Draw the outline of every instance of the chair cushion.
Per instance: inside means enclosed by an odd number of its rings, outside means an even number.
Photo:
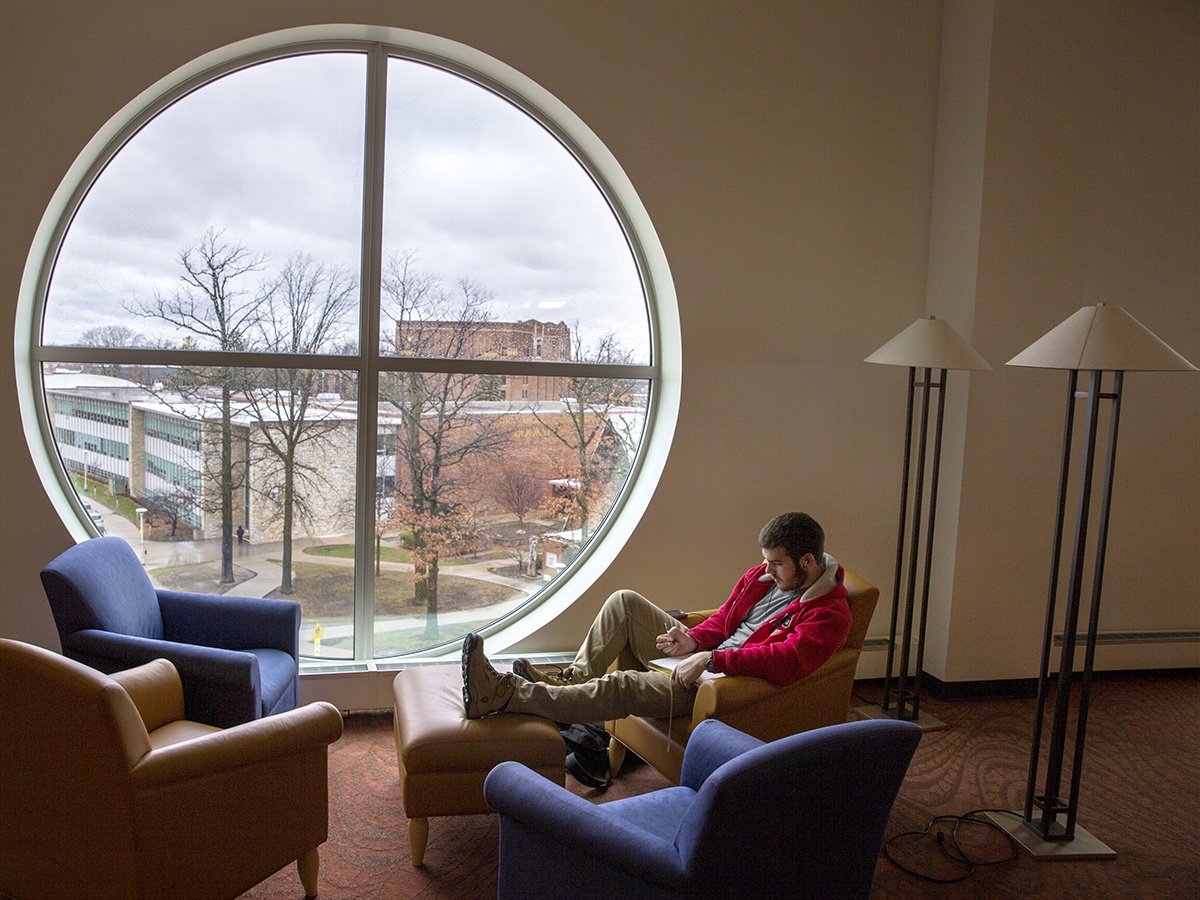
[[[685,787],[670,787],[645,794],[613,801],[604,805],[605,811],[669,842],[674,842],[680,823],[695,800],[695,791]]]
[[[150,731],[148,735],[152,749],[157,750],[198,737],[221,731],[222,729],[196,722],[180,719]]]
[[[116,537],[100,537],[83,542],[67,550],[41,570],[41,577],[60,636],[87,629],[95,629],[138,637],[157,639],[163,638],[163,625],[155,590],[135,552],[124,540]]]
[[[408,818],[483,813],[491,811],[482,793],[486,776],[498,763],[517,760],[560,786],[565,778],[565,746],[558,728],[550,720],[527,714],[499,715],[472,720],[466,719],[462,699],[462,678],[459,666],[416,666],[398,672],[393,682],[395,739],[402,800]]]

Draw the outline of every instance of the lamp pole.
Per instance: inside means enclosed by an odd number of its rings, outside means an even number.
[[[936,382],[931,368],[923,367],[920,381],[916,379],[917,367],[910,367],[907,423],[892,609],[882,707],[882,713],[891,714],[894,697],[894,717],[910,721],[920,721],[920,693],[927,619],[932,554],[936,515],[947,369],[939,369]],[[913,620],[916,602],[916,579],[921,548],[920,534],[925,513],[924,499],[926,482],[929,486],[928,512],[925,520],[924,564],[914,674],[909,688],[910,655],[913,636]],[[900,668],[892,685],[901,588],[905,569],[904,559],[905,538],[911,532],[903,607],[904,615],[900,645]],[[920,431],[917,441],[917,464],[914,481],[911,470],[913,412],[915,393],[919,388],[921,392]],[[930,391],[937,391],[937,404],[934,425],[932,465],[926,468],[928,446]],[[927,731],[945,725],[928,714],[922,725]],[[913,511],[909,529],[908,498],[912,495]]]
[[[865,360],[874,363],[909,367],[902,483],[888,649],[882,704],[857,707],[855,711],[865,718],[894,718],[915,722],[927,731],[945,727],[945,723],[919,709],[930,589],[948,369],[985,370],[991,367],[949,323],[932,316],[918,320]],[[917,392],[921,392],[919,434],[914,437],[914,412]],[[932,425],[932,458],[929,462],[932,394],[936,391],[937,399]],[[915,662],[910,663],[914,634],[914,614],[917,618]],[[895,669],[898,625],[900,629],[899,671]],[[921,592],[917,592],[918,568],[922,571]],[[911,463],[916,442],[916,473]]]
[[[1081,309],[1009,361],[1008,365],[1068,370],[1068,389],[1050,577],[1024,808],[1011,816],[987,814],[1033,855],[1040,858],[1112,858],[1116,853],[1076,823],[1096,647],[1124,378],[1126,371],[1196,371],[1194,367],[1118,306],[1098,305]],[[1081,672],[1069,790],[1063,795],[1064,768],[1083,587],[1088,555],[1088,541],[1101,414],[1102,404],[1108,401],[1108,439],[1093,556],[1090,605],[1085,636],[1085,654]],[[1064,542],[1075,421],[1079,402],[1086,400],[1084,445],[1079,463],[1077,501],[1063,621],[1061,652],[1056,677],[1050,671]],[[1036,793],[1046,706],[1053,686],[1054,699],[1044,789]],[[1079,390],[1079,372],[1090,372],[1087,390]],[[1104,391],[1104,372],[1112,372],[1111,387]],[[1035,819],[1034,806],[1041,810]]]
[[[1061,553],[1067,485],[1065,479],[1060,485],[1055,541],[1055,564],[1047,606],[1035,723],[1023,819],[1045,840],[1071,840],[1075,834],[1077,807],[1097,634],[1098,618],[1111,499],[1123,372],[1115,372],[1112,393],[1102,393],[1102,371],[1092,371],[1089,390],[1081,394],[1077,389],[1078,372],[1070,371],[1067,419],[1064,436],[1062,475],[1069,476],[1072,422],[1076,401],[1087,399],[1087,424],[1070,571],[1044,793],[1035,795],[1042,726],[1049,685],[1049,663],[1054,637],[1054,612],[1057,589],[1057,560]],[[1101,400],[1111,401],[1109,444],[1102,497],[1084,666],[1082,672],[1070,790],[1066,803],[1060,797],[1082,591]],[[1041,806],[1041,818],[1033,824],[1033,805]],[[1064,826],[1057,818],[1062,812],[1068,815]]]

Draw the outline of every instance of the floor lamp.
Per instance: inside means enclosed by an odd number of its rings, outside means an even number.
[[[887,664],[882,705],[855,708],[865,718],[894,718],[917,722],[925,731],[946,727],[943,722],[920,710],[921,684],[938,489],[947,370],[987,370],[992,368],[948,322],[932,316],[918,320],[866,358],[865,362],[909,367],[903,474]],[[925,526],[923,579],[920,597],[915,666],[911,681],[909,676],[916,598],[916,579],[922,545],[921,528]],[[920,395],[920,424],[916,436],[917,458],[915,472],[912,466],[914,438],[913,419],[918,391]],[[927,468],[932,393],[936,392],[931,464]],[[894,673],[897,630],[902,608],[903,618],[898,672]],[[904,573],[907,543],[907,579]],[[904,601],[901,605],[902,581],[904,585]]]
[[[1076,823],[1076,817],[1095,650],[1124,371],[1197,371],[1194,367],[1121,308],[1102,304],[1083,308],[1009,361],[1007,365],[1068,370],[1068,391],[1051,571],[1025,804],[1019,821],[1002,814],[992,819],[1037,858],[1107,858],[1116,853]],[[1063,771],[1087,544],[1101,405],[1108,404],[1108,436],[1096,536],[1083,668],[1081,673],[1069,789],[1063,800]],[[1076,489],[1076,516],[1071,556],[1063,559],[1063,538],[1071,464],[1073,432],[1077,402],[1084,401],[1086,429]],[[1049,671],[1055,628],[1055,614],[1061,562],[1069,566],[1060,661],[1056,678]],[[1051,688],[1055,691],[1044,790],[1036,792],[1044,718]],[[1079,389],[1079,373],[1086,372],[1087,388]],[[1112,373],[1106,390],[1104,372]]]

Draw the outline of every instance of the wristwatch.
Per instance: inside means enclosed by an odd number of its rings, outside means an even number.
[[[714,664],[714,656],[710,653],[709,657],[705,665],[705,670],[710,673],[715,673]]]

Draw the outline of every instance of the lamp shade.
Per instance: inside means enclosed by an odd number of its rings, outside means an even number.
[[[1006,365],[1070,370],[1153,371],[1197,371],[1195,367],[1122,308],[1101,303],[1082,308],[1010,360]]]
[[[866,362],[896,366],[967,370],[990,370],[991,366],[954,328],[948,321],[931,316],[917,320],[865,359]]]

